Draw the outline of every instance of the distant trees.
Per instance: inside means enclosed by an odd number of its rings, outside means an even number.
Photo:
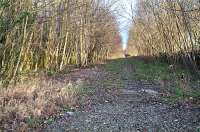
[[[137,54],[142,55],[157,55],[155,56],[162,55],[167,60],[171,62],[180,62],[194,69],[198,69],[199,55],[200,55],[199,51],[200,25],[199,26],[200,20],[200,2],[197,0],[151,0],[153,1],[147,0],[138,0],[136,5],[137,9],[136,10],[136,14],[134,18],[134,23],[130,32],[130,36],[129,47],[137,50]]]
[[[116,23],[108,5],[104,4],[105,2],[97,0],[41,0],[20,0],[16,1],[10,0],[1,0],[0,3],[0,79],[7,80],[13,79],[20,73],[35,70],[33,71],[44,70],[54,70],[58,71],[63,69],[66,64],[75,64],[79,66],[85,66],[89,64],[104,60],[108,56],[112,49],[113,40],[115,39],[118,33]]]
[[[115,38],[113,42],[112,41],[112,46],[111,51],[109,57],[111,59],[113,59],[123,57],[123,50],[121,37],[120,37],[118,32],[115,33]]]

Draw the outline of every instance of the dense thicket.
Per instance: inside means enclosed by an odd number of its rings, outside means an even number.
[[[37,71],[42,69],[49,70],[54,70],[58,71],[63,69],[66,64],[76,64],[79,66],[84,66],[105,59],[109,54],[112,49],[112,42],[118,35],[117,28],[115,20],[110,11],[110,5],[106,4],[106,2],[102,0],[0,0],[0,79],[7,80],[13,79],[20,73],[30,71]]]
[[[160,56],[168,61],[181,63],[187,66],[196,70],[200,67],[200,51],[199,53],[200,43],[200,1],[196,0],[138,0],[137,3],[136,15],[133,21],[133,26],[130,32],[129,47],[131,49],[135,49],[135,52],[139,55],[146,55],[148,56],[153,55]]]

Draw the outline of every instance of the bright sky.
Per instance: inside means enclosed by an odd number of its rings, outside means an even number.
[[[135,3],[136,0],[118,0],[116,5],[117,9],[116,8],[117,12],[116,15],[119,25],[120,33],[122,40],[124,50],[125,49],[126,49],[128,41],[129,31],[131,24],[132,20],[133,12],[131,8],[131,5],[134,9]]]

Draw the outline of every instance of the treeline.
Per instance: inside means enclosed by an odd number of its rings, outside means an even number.
[[[58,71],[63,69],[66,64],[75,64],[78,66],[83,66],[103,60],[107,58],[112,49],[113,40],[118,38],[117,24],[110,10],[110,4],[106,4],[106,1],[100,0],[0,0],[0,80],[13,80],[20,73],[29,71],[48,70],[53,70]]]
[[[136,54],[140,55],[155,56],[159,56],[164,59],[172,63],[180,63],[194,70],[200,69],[200,8],[200,0],[138,0],[136,7],[137,7],[135,16],[134,17],[133,24],[132,28],[130,32],[129,46],[130,50],[135,50]]]

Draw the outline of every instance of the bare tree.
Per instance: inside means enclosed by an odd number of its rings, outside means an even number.
[[[116,21],[112,14],[111,9],[112,4],[107,3],[106,1],[94,0],[61,0],[57,1],[51,0],[23,0],[15,1],[5,0],[1,3],[0,12],[1,12],[0,17],[1,22],[0,28],[1,32],[0,39],[1,44],[0,49],[0,69],[1,79],[6,80],[14,80],[16,76],[22,72],[27,72],[33,70],[37,71],[40,70],[53,70],[58,71],[63,69],[65,65],[72,64],[79,66],[85,66],[91,63],[95,63],[106,59],[111,52],[113,44],[112,43],[118,34],[116,26]]]
[[[199,69],[199,48],[198,44],[199,34],[199,1],[195,0],[186,0],[188,1],[182,0],[165,0],[167,1],[157,0],[152,1],[146,0],[137,1],[137,6],[136,15],[134,18],[134,22],[131,30],[130,37],[129,46],[134,47],[137,51],[139,55],[146,55],[163,56],[166,60],[170,62],[181,63],[195,70]]]

